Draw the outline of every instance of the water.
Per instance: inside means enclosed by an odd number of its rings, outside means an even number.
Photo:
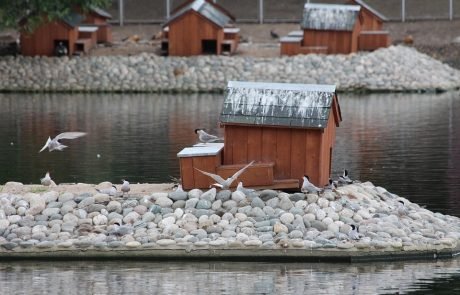
[[[180,176],[176,153],[197,141],[193,129],[203,127],[220,136],[224,135],[217,122],[223,99],[221,95],[140,95],[28,94],[0,94],[0,184],[10,180],[36,184],[48,169],[57,182],[81,182],[96,183],[107,180],[118,184],[123,177],[133,182],[170,182],[170,176]],[[460,258],[446,261],[424,262],[363,263],[357,264],[256,263],[130,262],[0,262],[0,289],[2,294],[143,294],[397,294],[453,294],[460,291]],[[432,210],[460,217],[460,146],[460,93],[439,94],[420,94],[339,95],[344,120],[338,129],[333,165],[333,176],[337,177],[343,168],[349,168],[352,178],[371,181]],[[70,147],[64,152],[38,153],[48,137],[68,130],[89,132],[86,137],[67,142]]]

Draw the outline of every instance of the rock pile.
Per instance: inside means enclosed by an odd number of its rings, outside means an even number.
[[[48,58],[50,57],[0,57],[0,91],[45,91],[49,92],[64,91],[103,92],[222,92],[230,80],[316,84],[336,84],[338,91],[442,91],[460,88],[460,72],[410,47],[394,46],[388,48],[383,48],[370,53],[364,52],[347,55],[300,55],[292,57],[262,58],[231,56],[163,57],[146,53],[134,56],[103,56]]]
[[[213,248],[225,249],[258,248],[268,249],[293,248],[310,250],[317,249],[327,249],[392,251],[435,250],[456,248],[460,235],[460,218],[432,212],[371,183],[367,182],[348,185],[320,194],[287,193],[270,190],[251,192],[246,195],[240,191],[223,190],[218,192],[214,189],[204,192],[200,190],[152,193],[144,195],[112,196],[94,191],[76,194],[68,192],[60,193],[52,190],[41,193],[28,193],[22,194],[0,193],[0,251],[34,251],[58,249],[97,249],[110,251],[119,248],[157,249],[180,248],[188,249]],[[352,229],[353,225],[358,228],[357,232]]]

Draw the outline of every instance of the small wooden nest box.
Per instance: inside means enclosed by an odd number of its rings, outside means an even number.
[[[250,82],[240,82],[230,81],[227,87],[219,124],[224,128],[224,143],[208,144],[205,150],[200,147],[187,148],[179,153],[182,183],[185,189],[198,188],[205,188],[214,183],[212,179],[199,172],[195,168],[219,175],[225,179],[253,160],[256,163],[248,168],[233,185],[241,181],[246,186],[251,187],[283,189],[299,188],[304,175],[308,175],[314,184],[321,186],[327,183],[331,173],[332,151],[335,140],[335,131],[341,121],[341,114],[337,94],[333,85],[318,85]]]
[[[224,53],[231,54],[236,51],[239,41],[239,28],[235,28],[233,24],[234,18],[226,10],[210,1],[200,0],[186,2],[173,12],[171,16],[163,26],[163,39],[161,45],[162,54],[173,56],[189,56],[205,54],[215,54],[219,55]]]

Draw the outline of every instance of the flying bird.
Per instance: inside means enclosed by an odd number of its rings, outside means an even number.
[[[309,177],[306,175],[304,175],[303,180],[302,189],[301,187],[301,192],[306,193],[315,193],[319,194],[322,190],[314,185],[309,181]]]
[[[52,139],[49,137],[46,143],[43,147],[39,152],[39,153],[48,148],[50,152],[54,150],[62,151],[63,149],[67,147],[67,146],[60,143],[59,140],[68,139],[75,139],[86,135],[86,133],[82,132],[65,132],[58,135],[54,138]]]
[[[270,36],[274,39],[279,39],[279,35],[273,30],[270,30]]]
[[[340,177],[339,175],[339,184],[351,184],[354,182],[349,178],[348,174],[348,170],[346,169],[344,169],[343,173]]]
[[[256,161],[251,161],[250,163],[238,171],[230,177],[225,180],[220,176],[215,174],[209,173],[196,168],[195,169],[208,176],[215,180],[218,183],[212,184],[215,186],[219,187],[223,189],[229,189],[229,188],[233,182],[234,181],[250,166]]]
[[[212,135],[207,133],[202,129],[195,129],[194,133],[198,134],[198,135],[200,142],[205,143],[210,143],[219,140],[223,140],[223,138],[220,138],[214,135]]]
[[[46,177],[41,178],[40,181],[42,185],[47,186],[56,186],[55,182],[51,179],[49,172],[47,172],[45,176]]]
[[[129,182],[123,179],[122,182],[123,182],[121,188],[122,193],[123,191],[123,196],[126,192],[127,194],[130,190],[130,186]]]
[[[115,196],[117,192],[117,189],[115,185],[113,185],[109,188],[101,189],[96,189],[96,191],[100,192],[98,193],[106,194],[110,196]]]

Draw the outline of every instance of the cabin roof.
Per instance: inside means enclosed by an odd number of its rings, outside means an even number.
[[[223,124],[232,124],[277,126],[303,128],[325,128],[329,119],[334,98],[336,96],[335,85],[321,85],[274,83],[250,82],[242,82],[230,81],[227,86],[222,110],[219,121]]]
[[[231,18],[211,4],[204,0],[196,0],[192,2],[177,10],[167,21],[163,26],[165,26],[177,19],[189,11],[193,10],[207,19],[219,26],[223,27],[227,25],[231,22]]]
[[[81,24],[82,21],[84,17],[80,14],[73,12],[66,16],[62,17],[62,21],[71,27],[74,28]]]
[[[98,7],[92,6],[90,9],[90,11],[100,16],[108,19],[112,19],[112,15],[110,13],[103,9]]]
[[[375,9],[365,2],[361,0],[351,0],[354,2],[358,4],[366,9],[379,18],[383,21],[388,21],[388,19],[382,14],[376,10]]]
[[[324,30],[347,31],[352,31],[361,8],[359,5],[346,5],[324,4],[316,4],[308,3],[304,5],[303,17],[301,23],[301,27],[304,29]]]

